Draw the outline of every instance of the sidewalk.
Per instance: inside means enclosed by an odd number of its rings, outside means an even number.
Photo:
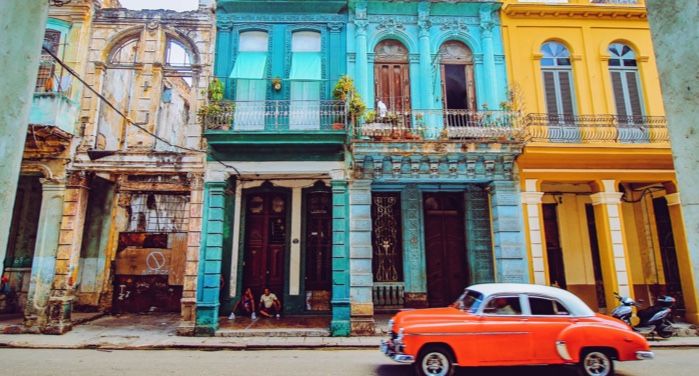
[[[106,316],[93,321],[76,326],[72,331],[60,336],[29,334],[0,335],[0,348],[96,349],[111,350],[137,350],[180,349],[225,350],[288,349],[308,349],[331,348],[356,349],[377,349],[382,336],[362,337],[292,336],[281,337],[277,336],[265,337],[260,336],[240,337],[187,337],[175,336],[179,316],[175,315],[150,316],[146,315],[125,315],[120,317]],[[652,347],[657,348],[690,347],[699,347],[699,337],[674,337],[668,340],[650,341]]]

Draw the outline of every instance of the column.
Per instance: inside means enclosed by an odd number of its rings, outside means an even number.
[[[347,50],[343,47],[345,42],[342,37],[342,31],[345,24],[339,23],[328,23],[330,46],[330,52],[328,55],[329,59],[328,76],[330,88],[334,87],[342,72],[345,71],[346,58],[346,54],[341,54],[336,52]]]
[[[199,265],[199,251],[201,242],[202,218],[204,192],[203,190],[204,186],[203,177],[197,173],[190,176],[190,185],[191,189],[189,207],[189,223],[184,277],[183,290],[181,301],[181,319],[177,331],[178,335],[193,335],[195,331],[197,281]]]
[[[497,79],[497,74],[495,62],[495,54],[493,38],[493,29],[496,25],[492,18],[492,10],[490,4],[484,4],[481,8],[480,13],[481,23],[480,21],[481,33],[481,39],[483,47],[483,57],[485,76],[487,83],[486,87],[487,93],[485,97],[489,109],[497,109],[499,108]]]
[[[53,280],[52,290],[48,310],[48,324],[42,331],[48,334],[61,334],[69,331],[72,327],[71,321],[72,305],[75,295],[75,286],[79,271],[79,264],[89,191],[88,184],[88,178],[83,171],[69,173],[67,181],[63,204],[61,222],[55,264],[55,276]]]
[[[424,231],[423,206],[421,192],[415,184],[409,184],[401,193],[401,213],[403,229],[403,271],[405,287],[404,302],[405,307],[412,308],[426,308],[428,304],[427,297],[426,264],[423,235]]]
[[[332,179],[331,183],[333,207],[332,270],[332,297],[331,302],[332,316],[330,331],[333,336],[349,336],[351,331],[350,316],[350,280],[349,235],[349,209],[348,184],[342,170],[331,172]]]
[[[24,147],[33,92],[38,70],[41,48],[48,11],[48,2],[44,0],[29,0],[21,2],[13,1],[0,1],[0,30],[13,30],[22,32],[0,32],[0,44],[4,52],[0,55],[0,64],[9,74],[0,74],[0,85],[3,89],[0,95],[0,182],[0,207],[11,209],[14,204]],[[5,259],[11,221],[7,220],[0,223],[0,261]]]
[[[226,208],[225,192],[228,185],[225,181],[205,182],[204,187],[202,224],[201,243],[200,241],[196,305],[196,312],[195,335],[213,335],[218,328],[218,316],[220,303],[219,299],[221,283],[221,271],[224,241],[224,220]]]
[[[525,192],[522,192],[522,203],[524,207],[523,211],[527,233],[528,244],[530,259],[530,271],[532,274],[529,279],[535,284],[548,285],[547,261],[544,253],[545,247],[543,232],[543,217],[542,206],[543,192],[537,192],[537,179],[525,179]]]
[[[351,315],[351,334],[368,335],[374,335],[373,305],[372,236],[371,205],[371,180],[354,180],[349,187],[350,220],[349,224],[350,248],[350,293]]]
[[[525,283],[529,282],[528,267],[521,220],[521,200],[516,181],[495,181],[490,184],[491,200],[492,225],[495,265],[495,281],[500,282]]]
[[[425,134],[428,139],[435,139],[439,137],[443,127],[441,114],[432,111],[428,111],[435,108],[433,79],[430,37],[430,23],[427,19],[418,21],[419,31],[419,78],[420,95],[415,97],[419,98],[420,109],[426,110],[423,116],[426,129]],[[429,5],[429,3],[422,3],[419,5]]]
[[[677,258],[685,305],[685,319],[689,322],[699,325],[699,297],[696,292],[699,291],[699,282],[694,277],[698,274],[691,268],[691,254],[689,249],[685,232],[685,226],[680,197],[679,193],[672,193],[665,196],[667,203],[672,227]]]
[[[616,191],[616,182],[612,180],[602,180],[599,184],[603,191],[590,195],[594,210],[601,265],[605,291],[605,298],[609,305],[615,303],[614,292],[618,292],[621,296],[633,296],[633,291],[626,247],[622,226],[623,223],[620,204],[623,193]]]
[[[284,310],[287,312],[301,312],[305,310],[306,298],[301,292],[301,287],[303,283],[303,279],[301,275],[302,269],[301,243],[302,235],[302,222],[304,217],[303,206],[303,193],[301,187],[292,187],[291,198],[291,219],[290,224],[291,228],[290,237],[291,239],[289,253],[288,294],[284,296]]]
[[[42,198],[38,224],[34,255],[32,263],[31,277],[26,306],[24,312],[25,326],[44,326],[47,321],[47,307],[55,272],[56,256],[58,245],[66,186],[64,181],[49,179],[41,179],[42,187]]]
[[[368,98],[368,65],[367,42],[367,35],[368,21],[366,20],[359,19],[354,21],[355,27],[355,48],[356,52],[355,71],[355,85],[359,94],[363,98]],[[373,108],[373,105],[368,106]]]

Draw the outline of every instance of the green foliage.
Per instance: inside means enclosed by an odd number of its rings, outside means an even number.
[[[358,94],[354,94],[351,99],[349,105],[349,107],[350,113],[355,117],[353,118],[357,119],[363,116],[363,115],[366,110],[366,106],[359,95]]]
[[[342,75],[338,80],[333,90],[333,97],[338,100],[346,101],[348,97],[352,97],[356,94],[356,90],[353,79],[346,75]]]
[[[224,86],[222,82],[217,78],[213,78],[209,84],[207,98],[208,96],[209,101],[218,102],[222,100],[224,96]]]

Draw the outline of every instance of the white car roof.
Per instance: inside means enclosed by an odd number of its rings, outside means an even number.
[[[551,286],[528,284],[506,283],[488,283],[473,285],[466,288],[469,290],[480,292],[486,298],[491,295],[496,294],[502,294],[509,293],[538,295],[553,298],[564,304],[572,316],[583,317],[595,316],[595,313],[579,297],[565,290]]]

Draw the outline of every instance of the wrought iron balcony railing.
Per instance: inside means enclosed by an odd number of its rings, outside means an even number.
[[[520,139],[521,132],[518,126],[519,115],[515,112],[486,110],[482,111],[456,110],[446,109],[444,110],[410,110],[398,112],[388,112],[381,116],[372,114],[364,119],[364,121],[357,125],[354,133],[355,137],[364,140],[378,141],[456,139],[470,139],[500,141],[516,141]]]
[[[279,100],[266,100],[264,101],[223,101],[207,105],[206,111],[200,111],[199,116],[206,130],[218,130],[234,132],[302,132],[329,131],[346,132],[348,121],[348,116],[345,102],[329,100],[311,101]]]
[[[607,143],[632,144],[667,143],[669,139],[666,117],[637,116],[597,115],[543,114],[536,113],[527,115],[523,120],[527,140],[533,142],[566,143]]]

